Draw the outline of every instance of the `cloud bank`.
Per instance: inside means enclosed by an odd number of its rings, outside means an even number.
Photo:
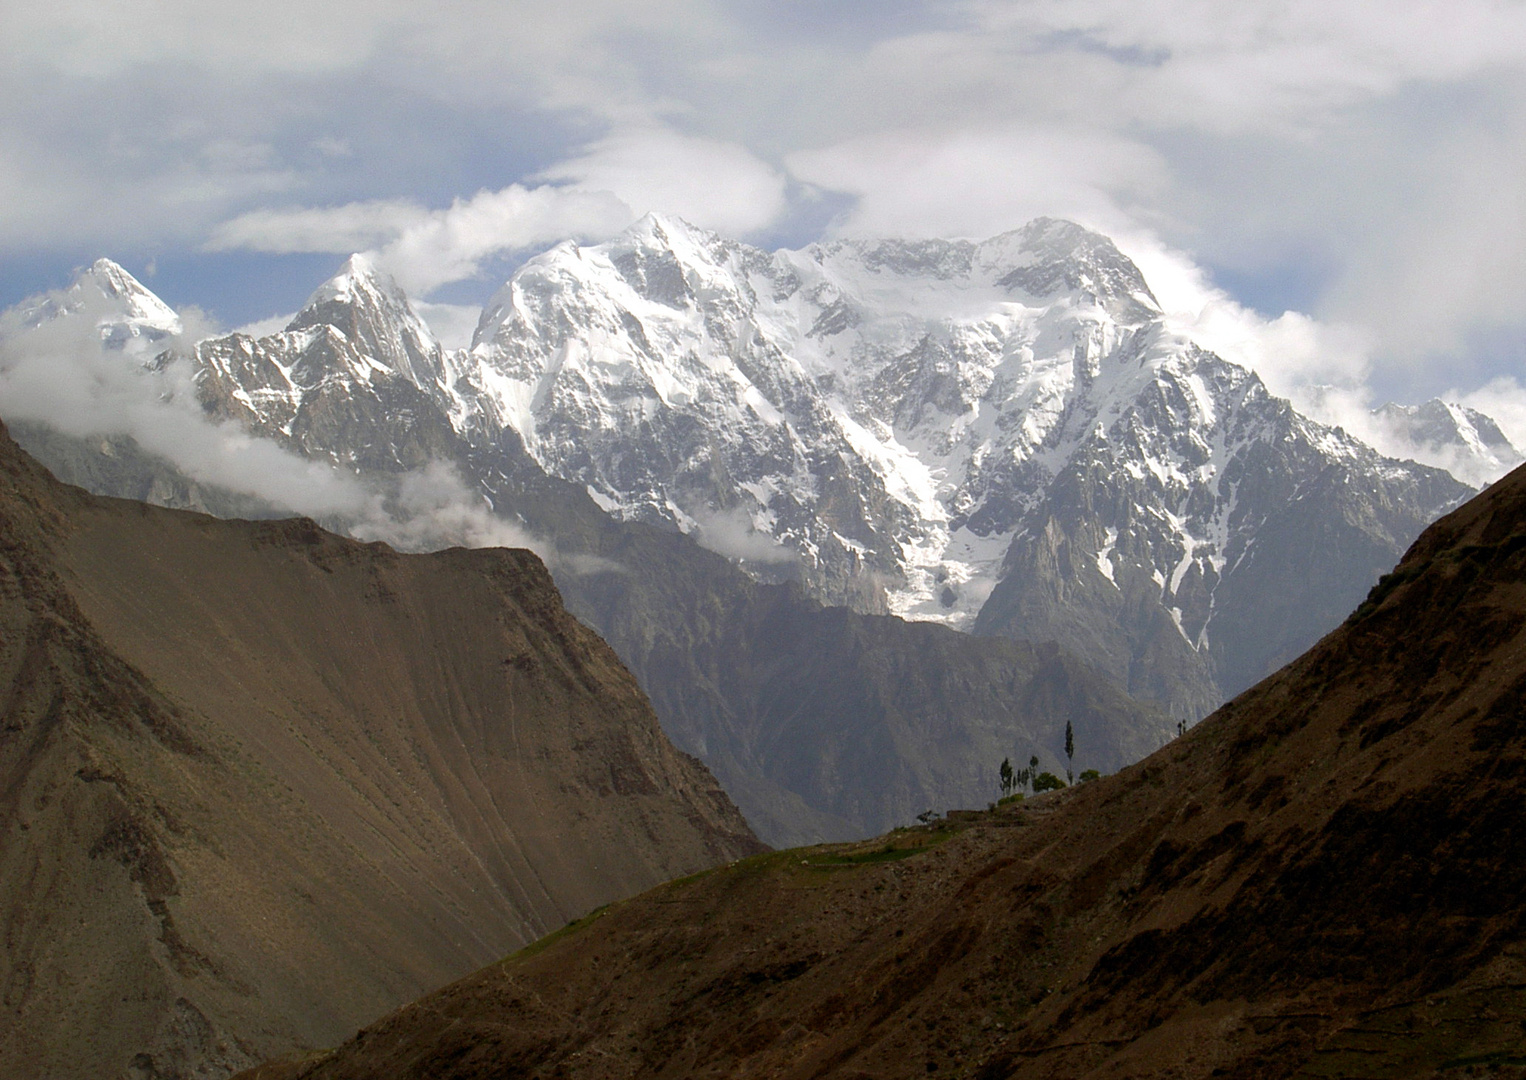
[[[719,232],[742,236],[767,226],[784,211],[786,178],[739,146],[689,137],[659,127],[624,130],[590,144],[577,155],[534,177],[535,186],[517,184],[453,201],[449,207],[432,211],[409,200],[370,200],[326,208],[259,209],[220,224],[204,246],[209,252],[239,249],[277,253],[370,251],[408,291],[425,296],[437,287],[474,276],[485,259],[507,252],[520,252],[568,239],[601,239],[613,235],[650,210],[663,210]]]
[[[251,435],[235,422],[214,422],[205,415],[196,399],[191,363],[183,354],[206,327],[184,317],[185,334],[161,339],[154,346],[182,356],[148,366],[133,352],[103,346],[99,327],[117,315],[102,299],[86,296],[73,314],[28,326],[14,309],[0,319],[0,417],[41,422],[73,437],[130,436],[146,451],[163,458],[192,480],[252,496],[279,510],[318,518],[361,539],[383,540],[405,551],[424,551],[459,545],[529,547],[550,562],[556,560],[555,548],[491,513],[481,496],[469,489],[450,465],[440,462],[390,481],[363,480],[325,463],[304,459],[269,440]]]
[[[0,6],[0,260],[21,267],[131,249],[148,255],[375,251],[417,293],[477,274],[490,258],[571,237],[602,238],[652,208],[730,233],[795,244],[835,233],[995,235],[1041,213],[1072,216],[1111,232],[1153,236],[1211,271],[1241,305],[1275,320],[1291,307],[1320,324],[1283,323],[1286,341],[1347,326],[1366,342],[1373,383],[1422,397],[1459,384],[1483,387],[1520,373],[1476,344],[1480,335],[1526,335],[1526,7],[1507,0],[1248,0],[1234,5],[1193,0],[916,0],[891,4],[759,4],[737,0],[581,0],[553,5],[452,0],[424,7],[393,0],[196,4],[188,0],[64,0]]]

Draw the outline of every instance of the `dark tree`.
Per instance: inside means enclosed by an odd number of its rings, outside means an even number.
[[[1074,750],[1074,735],[1071,723],[1067,720],[1065,731],[1065,751],[1067,758],[1067,779],[1070,784],[1074,782],[1073,766]]]
[[[1004,758],[1000,766],[999,775],[1001,788],[1003,797],[1011,795],[1016,785],[1016,777],[1009,758]]]
[[[1043,772],[1036,777],[1033,784],[1035,793],[1040,793],[1052,790],[1061,790],[1067,786],[1065,782],[1050,772]]]
[[[1025,782],[1030,784],[1034,781],[1038,774],[1039,760],[1036,755],[1030,757],[1029,767],[1026,771]]]

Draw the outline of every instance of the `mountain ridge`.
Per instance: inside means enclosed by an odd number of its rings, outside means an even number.
[[[765,581],[794,577],[824,601],[993,633],[1062,642],[1101,664],[1135,693],[1191,721],[1310,643],[1347,610],[1428,520],[1462,500],[1469,489],[1438,469],[1384,458],[1348,434],[1308,419],[1268,393],[1254,372],[1199,348],[1168,324],[1140,271],[1104,236],[1049,218],[987,241],[838,241],[770,254],[661,216],[649,216],[615,240],[595,246],[564,244],[527,262],[487,306],[456,386],[483,419],[470,438],[491,444],[495,423],[548,472],[584,485],[608,512],[688,530]],[[1321,588],[1302,597],[1317,614],[1279,640],[1261,640],[1251,615],[1267,593],[1254,574],[1235,582],[1261,524],[1287,514],[1326,470],[1341,469],[1366,501],[1352,511],[1327,503],[1322,520],[1343,523],[1355,543],[1329,549],[1284,529],[1273,560],[1314,566]],[[1095,598],[1086,618],[1114,627],[1107,645],[1027,589]],[[1087,528],[1065,530],[1074,557],[1053,559],[1040,542],[1060,515],[1088,516]],[[1119,621],[1104,591],[1119,584],[1111,569],[1133,577],[1130,617]],[[1297,575],[1276,587],[1302,589]]]

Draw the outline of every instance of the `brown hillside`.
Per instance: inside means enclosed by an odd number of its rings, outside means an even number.
[[[779,852],[648,892],[387,1017],[324,1058],[256,1070],[257,1077],[312,1080],[501,1077],[1206,1077],[1520,1075],[1526,1060],[1526,727],[1526,470],[1518,472],[1428,530],[1357,614],[1302,658],[1232,702],[1185,737],[1115,777],[944,827],[903,832],[867,844]]]
[[[335,1041],[360,1022],[526,943],[594,907],[674,877],[761,849],[703,766],[670,747],[636,684],[606,645],[567,614],[541,563],[527,551],[457,550],[415,557],[338,538],[305,521],[230,522],[91,496],[55,482],[0,433],[0,919],[7,960],[0,974],[0,1078],[220,1076],[273,1055]]]

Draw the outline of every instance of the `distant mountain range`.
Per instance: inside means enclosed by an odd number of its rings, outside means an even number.
[[[189,350],[204,411],[360,476],[397,483],[432,462],[449,461],[483,505],[543,538],[568,606],[602,633],[638,676],[677,742],[708,761],[766,839],[781,843],[877,831],[930,807],[977,803],[990,792],[989,759],[1034,754],[1058,768],[1064,723],[1084,714],[1090,766],[1116,769],[1291,658],[1339,621],[1423,526],[1473,490],[1441,469],[1386,457],[1270,395],[1254,373],[1200,348],[1171,329],[1138,269],[1104,236],[1049,218],[989,241],[854,241],[769,253],[654,215],[605,245],[563,244],[523,265],[488,305],[468,350],[442,349],[400,289],[365,257],[352,258],[277,335],[211,337]],[[91,317],[108,345],[147,362],[181,329],[172,312],[112,263],[100,261],[68,291],[21,308],[22,325]],[[124,441],[77,442],[21,423],[17,435],[61,475],[109,492],[251,513],[236,494],[194,484]],[[907,682],[926,634],[884,613],[1016,642],[1057,643],[1074,691],[1042,715],[1017,712],[1037,668],[1012,651],[994,681],[984,657],[1007,646],[934,635],[947,662],[971,672],[940,687]],[[802,672],[798,657],[832,655],[842,628],[819,604],[848,606],[874,642],[789,698],[765,672]],[[1467,430],[1424,429],[1481,468],[1498,466],[1514,449],[1480,416]],[[845,669],[867,689],[851,708],[827,689]],[[862,779],[849,781],[834,755],[856,745]],[[1167,714],[1119,705],[1121,689]]]
[[[1049,218],[987,241],[850,241],[769,254],[663,218],[647,217],[618,240],[591,248],[565,243],[524,265],[486,307],[471,348],[449,362],[452,408],[476,439],[490,441],[509,430],[547,472],[578,482],[617,517],[669,522],[743,561],[760,577],[792,572],[823,600],[1005,636],[1059,641],[1106,669],[1137,695],[1193,720],[1298,653],[1340,618],[1424,525],[1469,492],[1440,470],[1384,458],[1348,435],[1301,417],[1246,369],[1206,352],[1170,329],[1141,272],[1104,236]]]
[[[202,342],[195,350],[202,406],[214,421],[240,422],[290,448],[395,489],[431,462],[445,461],[473,482],[475,500],[540,540],[571,610],[600,631],[635,673],[675,742],[708,762],[762,837],[775,845],[872,834],[936,808],[984,804],[995,792],[995,767],[1005,757],[1040,757],[1047,769],[1062,769],[1065,726],[1080,732],[1083,766],[1112,770],[1162,744],[1174,730],[1167,715],[1129,698],[1118,682],[1061,647],[1000,639],[979,640],[941,626],[826,609],[794,583],[763,584],[671,527],[616,519],[601,509],[582,488],[547,475],[506,430],[494,442],[468,439],[436,403],[440,382],[415,382],[418,373],[450,363],[398,291],[358,259],[320,291],[291,330],[259,340],[236,336]],[[101,491],[211,511],[271,516],[280,509],[191,479],[129,437],[77,439],[37,422],[17,422],[17,437],[60,477]],[[65,294],[31,305],[23,322],[46,325],[72,315],[134,357],[164,367],[174,360],[158,349],[178,338],[179,323],[111,264],[100,263]]]

